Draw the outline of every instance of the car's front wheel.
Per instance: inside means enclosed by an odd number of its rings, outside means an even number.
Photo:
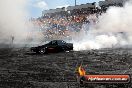
[[[39,53],[42,54],[46,54],[47,52],[46,48],[43,48],[39,50]]]

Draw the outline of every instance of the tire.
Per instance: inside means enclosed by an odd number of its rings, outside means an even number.
[[[42,54],[46,54],[47,52],[46,48],[43,48],[39,50],[39,53]]]

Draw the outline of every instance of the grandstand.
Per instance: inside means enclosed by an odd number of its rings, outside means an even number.
[[[65,12],[77,10],[87,9],[91,10],[89,9],[94,9],[96,7],[96,3],[95,2],[93,3],[81,4],[82,5],[71,6],[59,8],[54,9],[44,10],[42,13],[43,17],[45,14],[51,14]]]
[[[104,1],[99,1],[99,5],[103,10],[107,10],[108,7],[113,6],[118,6],[122,7],[125,2],[129,0],[106,0]]]
[[[99,2],[99,6],[97,6],[97,3],[93,2],[94,3],[89,3],[78,5],[65,7],[53,9],[45,10],[42,13],[42,17],[38,18],[34,20],[33,21],[36,27],[36,28],[41,29],[41,30],[43,33],[45,38],[49,40],[55,39],[59,39],[59,38],[63,39],[67,38],[71,39],[77,36],[77,35],[80,36],[80,33],[84,32],[83,28],[82,27],[83,24],[86,24],[90,26],[91,22],[92,24],[96,24],[98,16],[102,13],[106,11],[109,6],[122,6],[124,2],[124,0],[107,0],[105,1],[101,1]],[[102,8],[99,8],[100,7]]]

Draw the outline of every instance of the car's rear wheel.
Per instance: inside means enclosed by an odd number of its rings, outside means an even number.
[[[43,48],[39,50],[39,53],[42,54],[48,53],[47,52],[46,48]]]

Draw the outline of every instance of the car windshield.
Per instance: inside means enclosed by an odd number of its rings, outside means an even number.
[[[58,42],[54,40],[53,42],[52,40],[52,45],[56,45],[57,43]]]

